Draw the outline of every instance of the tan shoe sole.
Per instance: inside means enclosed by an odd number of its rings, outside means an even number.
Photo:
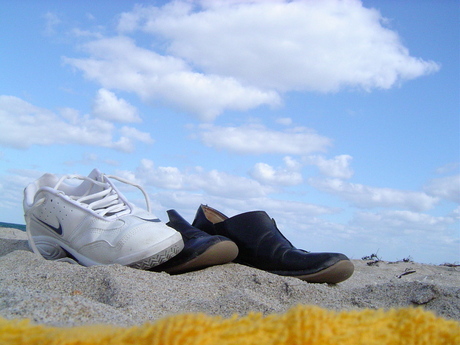
[[[234,242],[230,241],[223,241],[218,243],[217,243],[210,247],[203,253],[195,258],[187,262],[164,270],[165,272],[173,274],[183,273],[204,268],[206,267],[228,263],[232,261],[237,257],[238,253],[238,247]]]
[[[343,260],[319,272],[312,274],[297,276],[292,276],[311,283],[324,283],[335,284],[344,281],[352,276],[354,270],[354,266],[352,262],[348,260]]]

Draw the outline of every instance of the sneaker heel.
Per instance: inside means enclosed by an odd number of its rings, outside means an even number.
[[[48,242],[47,241],[35,240],[35,244],[40,253],[45,259],[50,260],[55,260],[62,259],[67,257],[67,253],[57,244]]]

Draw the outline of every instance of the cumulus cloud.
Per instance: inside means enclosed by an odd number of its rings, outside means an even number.
[[[144,132],[141,131],[135,128],[127,126],[123,126],[119,131],[122,137],[125,137],[129,139],[134,139],[141,142],[148,144],[151,144],[155,141],[151,138],[150,133]]]
[[[331,214],[339,212],[337,208],[296,201],[278,200],[269,195],[280,191],[273,185],[266,185],[250,178],[239,176],[216,170],[207,170],[201,167],[195,167],[183,169],[171,166],[157,166],[151,159],[142,159],[138,167],[133,171],[117,171],[118,175],[147,187],[151,186],[155,187],[154,202],[158,202],[159,209],[176,208],[178,204],[182,213],[192,215],[200,203],[209,204],[230,216],[239,213],[255,210],[264,210],[271,214],[293,219],[300,219],[304,221],[309,217],[325,214]],[[284,157],[284,163],[285,169],[295,170],[301,168],[300,164],[290,157]]]
[[[14,148],[25,149],[35,145],[74,144],[107,147],[122,151],[129,152],[133,150],[135,141],[152,142],[151,135],[126,126],[119,130],[110,122],[87,115],[80,115],[78,111],[67,108],[62,110],[60,115],[46,109],[35,106],[17,97],[0,95],[0,121],[2,125],[2,136],[0,136],[0,144]],[[118,139],[114,138],[118,133],[122,134]]]
[[[385,21],[378,11],[364,7],[360,1],[329,0],[325,1],[279,1],[263,2],[241,1],[236,2],[220,1],[191,3],[177,2],[158,8],[137,6],[132,12],[121,17],[120,28],[127,32],[137,29],[165,38],[169,41],[168,52],[198,66],[208,72],[223,75],[231,75],[252,85],[284,91],[295,90],[334,91],[343,86],[353,85],[368,88],[390,88],[400,79],[410,79],[437,70],[438,66],[432,62],[427,62],[410,56],[408,51],[402,44],[397,34],[384,26]],[[125,25],[129,18],[130,25]]]
[[[458,203],[460,203],[460,175],[449,176],[440,178],[432,179],[424,188],[427,194],[438,197]]]
[[[166,6],[154,15],[148,15],[140,19],[140,28],[155,35],[159,34],[170,40],[169,51],[197,65],[211,73],[232,75],[251,84],[283,91],[296,90],[334,91],[343,86],[353,85],[367,88],[389,88],[399,79],[409,79],[437,69],[435,64],[410,57],[408,52],[401,43],[396,33],[384,27],[382,18],[377,11],[363,7],[360,1],[280,1],[264,3],[246,2],[231,3],[219,1],[197,9],[190,4]]]
[[[259,182],[245,177],[233,175],[217,170],[213,170],[207,171],[199,167],[193,168],[192,170],[182,171],[176,167],[156,167],[152,161],[144,158],[135,173],[135,179],[142,181],[147,185],[152,185],[159,188],[177,190],[198,191],[202,191],[209,195],[241,199],[260,197],[264,196],[273,191],[273,188],[260,184]]]
[[[200,140],[207,146],[244,154],[266,154],[264,153],[298,155],[307,154],[320,151],[326,151],[328,147],[332,145],[331,140],[316,133],[314,130],[303,127],[296,127],[280,131],[271,130],[262,125],[245,125],[238,127],[225,127],[208,124],[202,124],[199,128],[197,135]]]
[[[92,110],[92,113],[96,116],[110,121],[121,122],[141,122],[141,119],[138,114],[137,109],[122,98],[118,98],[114,93],[108,90],[104,89],[99,89],[95,98]]]
[[[290,157],[285,157],[285,167],[275,168],[268,164],[260,162],[255,164],[255,166],[251,169],[250,174],[254,179],[264,184],[273,185],[291,186],[300,184],[304,181],[302,175],[299,170],[301,166],[298,162],[294,160]]]
[[[354,173],[350,167],[350,163],[352,159],[352,157],[348,155],[340,155],[335,157],[331,159],[327,159],[322,156],[314,155],[305,158],[305,161],[309,164],[316,165],[319,169],[321,173],[327,176],[337,178],[344,179],[348,179],[352,177]]]
[[[241,199],[248,198],[258,197],[266,195],[273,190],[264,186],[254,180],[245,177],[233,175],[216,170],[212,170],[207,172],[202,172],[199,174],[190,176],[190,185],[194,189],[200,189],[204,190],[209,194]]]
[[[432,208],[438,203],[439,198],[428,195],[423,192],[408,191],[386,188],[372,187],[354,183],[346,182],[342,180],[333,178],[327,179],[312,178],[308,180],[311,185],[319,190],[336,195],[358,207],[363,208],[386,207],[395,207],[407,209],[415,211],[424,211]]]
[[[390,210],[377,213],[363,212],[357,212],[351,222],[355,226],[366,228],[378,229],[387,233],[408,234],[412,234],[416,231],[425,231],[432,234],[438,233],[442,233],[448,225],[452,224],[457,220],[453,217],[449,216],[433,216],[428,214],[403,210]]]
[[[203,120],[212,120],[227,109],[246,110],[265,104],[280,105],[282,93],[292,91],[334,92],[344,88],[387,89],[404,81],[437,71],[439,67],[436,63],[411,56],[396,32],[385,26],[386,21],[377,10],[364,7],[359,0],[295,1],[221,1],[174,1],[160,7],[137,5],[132,11],[120,14],[118,26],[119,37],[95,40],[85,46],[89,59],[65,59],[68,63],[83,71],[86,76],[108,88],[112,87],[136,93],[144,99],[163,100],[183,110],[197,114]],[[127,36],[139,30],[151,35],[152,43],[151,48],[141,48]]]
[[[361,256],[380,249],[380,253],[386,260],[401,259],[410,255],[416,260],[423,257],[426,263],[442,263],[458,256],[458,219],[452,216],[438,216],[405,210],[385,210],[378,212],[356,212],[349,226],[355,229],[363,247],[367,247],[367,253],[361,251]],[[385,246],[382,247],[382,238],[385,238]]]
[[[164,56],[150,50],[136,46],[133,40],[127,37],[115,37],[93,41],[85,45],[84,49],[92,56],[87,59],[64,58],[65,62],[83,71],[87,78],[97,81],[106,88],[114,88],[135,93],[146,101],[155,100],[159,102],[164,102],[176,108],[198,114],[202,120],[207,121],[212,120],[225,109],[244,110],[256,107],[262,104],[277,105],[281,102],[279,97],[274,91],[266,91],[250,86],[242,85],[236,78],[209,74],[205,74],[193,71],[183,60],[172,56]]]

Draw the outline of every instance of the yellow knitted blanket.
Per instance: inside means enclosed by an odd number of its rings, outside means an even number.
[[[222,345],[233,344],[238,345],[255,344],[259,345],[280,344],[298,345],[302,344],[381,345],[391,344],[432,345],[445,344],[460,345],[460,323],[442,318],[420,308],[406,308],[386,311],[380,310],[368,310],[335,312],[312,306],[297,306],[282,314],[273,314],[265,316],[259,313],[252,313],[243,317],[236,316],[226,319],[199,314],[188,314],[172,316],[153,323],[127,328],[104,325],[94,325],[64,328],[35,325],[27,320],[7,320],[0,317],[0,345],[22,344],[33,345],[39,344],[74,345],[132,344],[136,345],[153,344],[167,345],[171,344],[184,345],[213,344]]]

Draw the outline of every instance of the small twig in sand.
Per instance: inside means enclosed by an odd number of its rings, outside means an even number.
[[[416,272],[415,270],[411,269],[406,269],[403,273],[397,276],[397,278],[400,278],[405,275],[411,274]]]
[[[373,253],[373,254],[366,256],[362,257],[362,260],[375,260],[379,261],[382,260],[378,257],[377,253]]]
[[[369,266],[375,266],[373,265],[378,266],[380,266],[377,264],[381,261],[379,260],[375,260],[373,261],[367,262],[368,267]]]
[[[410,256],[406,257],[408,258],[404,258],[400,260],[388,262],[390,264],[395,264],[403,262],[404,263],[412,263],[413,261],[412,257]]]
[[[444,263],[439,266],[452,267],[460,267],[460,266],[459,264],[449,263]]]
[[[371,260],[373,261],[367,262],[368,267],[369,266],[373,266],[374,265],[378,266],[378,264],[381,260],[380,257],[378,257],[377,253],[370,254],[372,255],[362,257],[362,260]]]

